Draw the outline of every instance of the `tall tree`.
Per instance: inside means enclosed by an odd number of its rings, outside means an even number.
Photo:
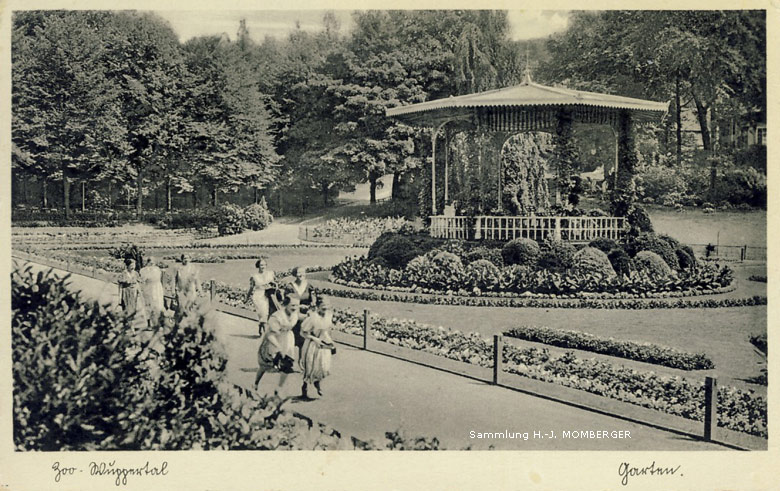
[[[94,12],[33,11],[16,13],[14,19],[12,76],[13,80],[12,109],[13,141],[31,157],[33,172],[46,180],[59,177],[62,181],[64,209],[67,217],[70,213],[70,179],[80,173],[91,173],[102,158],[101,151],[106,144],[120,147],[125,131],[119,122],[118,89],[107,76],[106,66],[110,48],[100,33],[101,27],[109,17],[108,13]]]

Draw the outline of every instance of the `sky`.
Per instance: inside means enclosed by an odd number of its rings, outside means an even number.
[[[182,41],[201,35],[209,35],[226,33],[231,39],[235,38],[240,19],[245,18],[250,35],[256,41],[261,42],[266,36],[283,37],[299,23],[302,30],[315,31],[322,29],[322,20],[325,10],[282,10],[252,11],[226,10],[176,11],[171,10],[154,12],[168,20]],[[510,10],[507,15],[512,28],[512,39],[517,40],[532,39],[546,36],[565,29],[568,24],[569,11]],[[351,28],[351,10],[335,10],[334,13],[341,24],[343,32]]]

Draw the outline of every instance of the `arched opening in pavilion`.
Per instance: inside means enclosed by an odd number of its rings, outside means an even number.
[[[524,83],[510,87],[387,109],[386,115],[407,125],[431,130],[430,231],[432,236],[445,238],[509,240],[520,237],[542,240],[550,236],[573,242],[586,242],[599,237],[621,239],[627,228],[626,216],[631,207],[633,193],[631,187],[635,163],[635,126],[660,121],[667,108],[667,103],[546,86],[534,83],[527,74]],[[574,125],[603,125],[611,128],[616,141],[613,171],[605,176],[611,197],[611,217],[576,217],[535,214],[511,215],[506,213],[503,196],[506,190],[501,167],[503,150],[507,142],[521,132],[549,132],[558,145],[569,143]],[[494,204],[489,213],[464,214],[454,207],[449,187],[451,167],[449,152],[439,150],[440,139],[444,140],[446,150],[452,137],[461,132],[484,135],[477,151],[480,162],[484,157],[485,149],[492,147],[496,169],[492,178],[496,179]]]

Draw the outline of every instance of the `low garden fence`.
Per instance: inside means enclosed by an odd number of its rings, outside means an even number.
[[[551,216],[544,217],[528,216],[431,216],[430,234],[433,238],[464,239],[510,240],[518,238],[526,238],[541,241],[549,237],[573,243],[586,243],[598,238],[620,240],[626,231],[626,219],[619,217],[591,217],[587,216],[577,217]]]
[[[486,367],[455,360],[379,340],[372,335],[372,313],[365,309],[362,318],[362,332],[358,335],[335,330],[331,333],[334,341],[344,345],[467,377],[594,412],[712,442],[738,449],[763,450],[767,449],[767,439],[717,426],[717,378],[705,376],[702,393],[705,412],[703,426],[701,422],[620,401],[572,388],[532,379],[507,372],[503,368],[504,339],[502,335],[493,336],[492,367]],[[116,276],[94,268],[85,268],[79,265],[43,258],[14,250],[13,256],[20,259],[90,277],[115,284]],[[254,311],[219,302],[216,281],[211,280],[205,293],[217,311],[255,321],[257,317]],[[175,300],[166,292],[166,300],[169,304]]]
[[[699,244],[687,244],[693,249],[695,254],[699,257],[733,261],[767,261],[767,248],[758,246],[742,245]]]

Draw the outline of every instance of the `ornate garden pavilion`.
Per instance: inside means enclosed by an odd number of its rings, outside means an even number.
[[[393,108],[386,111],[386,115],[410,126],[432,128],[431,190],[432,200],[431,235],[444,238],[493,239],[505,240],[520,237],[543,239],[549,235],[573,242],[586,242],[598,237],[619,239],[626,226],[625,217],[497,216],[456,216],[452,213],[441,214],[437,208],[436,185],[437,139],[442,132],[490,132],[496,137],[491,139],[501,150],[511,137],[522,132],[539,132],[560,133],[563,125],[579,124],[604,125],[611,127],[618,142],[632,142],[633,125],[659,121],[668,108],[666,103],[545,86],[533,82],[527,73],[525,81],[515,86]],[[629,182],[634,170],[630,159],[631,145],[617,144],[615,159],[615,169],[610,178],[615,180],[609,185],[618,191]],[[448,184],[449,160],[445,151],[444,164],[444,206],[450,204]],[[501,152],[498,152],[498,191],[502,192]],[[502,200],[499,193],[498,204],[500,210]]]

